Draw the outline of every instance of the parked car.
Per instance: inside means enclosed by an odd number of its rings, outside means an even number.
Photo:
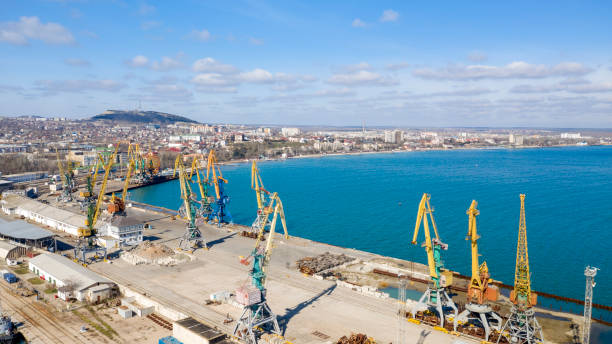
[[[7,258],[6,261],[7,265],[10,266],[17,266],[19,263],[19,261],[13,259]]]

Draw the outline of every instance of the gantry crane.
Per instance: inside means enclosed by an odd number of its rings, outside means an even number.
[[[499,290],[495,286],[488,284],[491,282],[490,275],[486,262],[479,264],[479,258],[477,241],[479,237],[477,233],[477,217],[480,213],[477,207],[477,203],[474,199],[466,212],[468,216],[468,233],[465,240],[471,240],[471,280],[468,289],[466,309],[455,318],[454,325],[455,332],[459,324],[479,324],[485,331],[485,340],[488,340],[492,329],[498,331],[501,329],[502,321],[501,317],[493,311],[491,307],[486,301],[497,301],[499,294]]]
[[[62,181],[62,192],[59,197],[59,200],[63,202],[69,202],[73,200],[72,193],[75,187],[73,167],[71,162],[68,158],[65,169],[62,163],[57,148],[56,149],[56,155],[58,166],[59,171]]]
[[[423,195],[419,205],[412,244],[416,245],[420,226],[422,221],[424,230],[425,240],[423,244],[427,253],[429,272],[431,280],[427,289],[421,297],[418,303],[414,305],[411,312],[414,318],[417,311],[436,311],[441,327],[444,327],[445,315],[445,309],[451,309],[453,319],[456,318],[458,310],[454,302],[445,289],[452,284],[452,272],[448,271],[442,272],[443,264],[441,257],[441,250],[447,250],[448,245],[442,242],[439,237],[436,224],[433,215],[433,210],[430,205],[430,195],[425,193]],[[431,238],[428,217],[431,222],[435,234],[435,238]]]
[[[233,334],[244,341],[249,344],[256,344],[258,335],[262,332],[269,332],[277,334],[281,334],[276,315],[273,312],[267,303],[267,293],[266,284],[269,264],[272,252],[276,223],[281,207],[280,203],[276,203],[265,248],[262,243],[266,232],[262,226],[259,230],[255,246],[253,250],[249,256],[241,259],[241,264],[248,265],[252,262],[252,267],[249,273],[251,280],[250,286],[244,286],[236,291],[238,301],[244,306],[243,311],[235,326]]]
[[[207,244],[203,237],[201,232],[198,228],[196,223],[198,210],[194,197],[183,161],[183,157],[179,154],[175,161],[174,177],[178,170],[181,193],[181,197],[183,200],[183,204],[179,210],[180,215],[187,220],[186,232],[179,242],[179,249],[183,250],[187,250],[192,252],[199,247],[203,247],[207,250]]]
[[[211,215],[208,221],[216,221],[219,227],[224,223],[231,223],[232,219],[228,209],[227,208],[230,200],[229,196],[225,194],[224,185],[228,182],[227,179],[223,178],[222,174],[217,162],[215,151],[212,148],[208,156],[207,163],[206,182],[214,186],[216,199],[214,203],[213,203]]]
[[[254,233],[259,233],[262,229],[266,230],[266,226],[269,226],[269,221],[270,215],[277,209],[275,204],[279,204],[279,213],[283,227],[285,238],[288,238],[288,234],[285,217],[283,206],[281,200],[276,192],[272,193],[265,189],[263,182],[259,173],[259,170],[255,161],[253,161],[251,171],[251,188],[255,190],[257,202],[257,216],[251,227],[251,228]]]
[[[520,198],[521,205],[518,236],[514,288],[510,294],[510,299],[513,304],[510,314],[502,330],[502,334],[506,336],[511,343],[522,344],[527,343],[529,344],[542,343],[543,339],[542,330],[535,316],[535,312],[533,308],[537,302],[537,296],[531,289],[526,227],[525,208],[524,203],[525,195],[521,193]],[[501,335],[496,342],[500,343]]]
[[[210,218],[212,211],[211,198],[209,195],[209,183],[202,181],[200,174],[200,160],[194,156],[191,167],[191,170],[189,176],[189,180],[192,182],[194,171],[197,177],[196,179],[198,186],[200,194],[200,207],[198,211],[198,216],[208,219]]]
[[[114,192],[111,199],[111,203],[108,209],[109,213],[114,214],[121,214],[125,215],[125,210],[127,202],[128,191],[130,179],[135,167],[135,163],[133,159],[128,160],[128,165],[122,191],[121,198],[116,197]]]
[[[98,257],[98,253],[102,253],[106,261],[106,249],[97,245],[96,240],[96,234],[95,226],[99,217],[102,200],[103,200],[109,175],[119,147],[119,143],[118,143],[113,153],[108,158],[104,167],[105,171],[101,187],[97,199],[95,203],[90,203],[87,209],[87,217],[84,228],[79,228],[79,240],[74,249],[74,254],[75,260],[80,261],[83,265],[87,265],[86,255],[92,252],[96,253],[94,258]],[[104,157],[99,154],[99,160],[104,161]]]

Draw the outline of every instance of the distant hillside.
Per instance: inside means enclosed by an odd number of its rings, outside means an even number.
[[[91,121],[102,120],[107,120],[115,122],[138,123],[172,124],[178,122],[182,122],[197,123],[197,121],[181,116],[165,113],[153,111],[138,111],[108,110],[103,113],[90,118]]]

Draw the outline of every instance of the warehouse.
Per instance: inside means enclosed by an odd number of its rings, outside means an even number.
[[[0,259],[16,259],[25,255],[26,255],[27,250],[25,246],[12,244],[5,240],[0,240]]]
[[[11,215],[18,215],[43,225],[48,226],[53,229],[65,232],[72,235],[77,236],[79,228],[84,226],[85,220],[85,216],[73,213],[69,211],[51,206],[31,199],[15,195],[7,195],[1,202],[4,213]]]
[[[76,263],[65,257],[56,254],[44,253],[29,260],[29,269],[36,274],[42,279],[57,286],[58,290],[58,297],[66,301],[72,299],[93,303],[98,303],[106,299],[117,296],[118,290],[115,283]]]
[[[31,246],[39,248],[55,248],[55,243],[56,245],[54,234],[48,231],[26,222],[18,220],[9,222],[0,218],[0,237],[22,245]]]

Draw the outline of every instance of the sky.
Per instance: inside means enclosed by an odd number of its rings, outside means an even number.
[[[163,111],[210,123],[362,126],[435,127],[465,126],[494,127],[545,127],[612,128],[612,1],[305,1],[170,1],[4,0],[0,8],[0,116],[34,115],[85,118],[110,109]]]

